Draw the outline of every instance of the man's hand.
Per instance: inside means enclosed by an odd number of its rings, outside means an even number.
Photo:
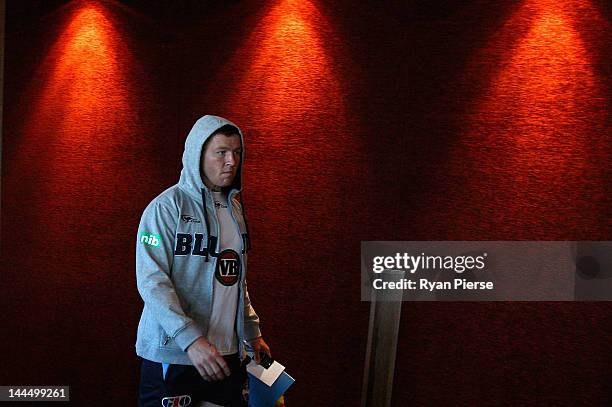
[[[259,353],[260,351],[265,353],[269,356],[271,357],[271,353],[269,348],[265,341],[264,341],[262,337],[260,337],[249,341],[250,346],[253,348],[255,355],[255,359],[257,363],[260,363],[260,357]]]
[[[194,366],[198,371],[205,381],[213,381],[222,380],[229,376],[231,372],[227,364],[222,356],[213,345],[208,342],[205,337],[202,336],[192,343],[187,349],[188,355]]]

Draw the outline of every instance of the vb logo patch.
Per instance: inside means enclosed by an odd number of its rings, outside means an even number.
[[[230,249],[226,249],[219,254],[215,271],[215,277],[223,286],[231,286],[237,283],[240,278],[241,267],[240,258],[237,252]]]

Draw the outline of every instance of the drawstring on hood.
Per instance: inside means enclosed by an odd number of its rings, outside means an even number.
[[[184,152],[182,158],[183,167],[178,185],[182,189],[195,199],[202,204],[208,237],[207,245],[210,256],[217,257],[216,247],[218,239],[218,231],[213,223],[209,219],[207,206],[209,201],[210,192],[204,183],[201,171],[201,159],[203,152],[203,146],[215,131],[226,125],[234,126],[238,131],[240,137],[242,148],[240,163],[234,180],[228,191],[228,199],[241,191],[242,169],[244,157],[244,145],[243,134],[239,127],[230,121],[221,117],[211,115],[207,115],[202,117],[195,123],[186,140]],[[242,233],[245,244],[245,251],[250,249],[250,241],[248,227],[243,208],[244,229]],[[208,255],[205,260],[208,261]]]
[[[209,255],[213,257],[217,257],[219,253],[216,252],[217,236],[214,236],[211,232],[210,224],[206,202],[206,192],[204,188],[202,188],[201,191],[203,203],[204,218],[207,232],[208,236],[207,246],[208,250],[205,259],[207,263]]]

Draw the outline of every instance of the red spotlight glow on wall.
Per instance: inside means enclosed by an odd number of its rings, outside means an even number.
[[[514,233],[518,230],[538,232],[540,223],[565,223],[567,230],[586,230],[588,225],[596,226],[598,211],[596,207],[605,194],[604,172],[606,156],[609,135],[605,134],[606,91],[594,68],[593,57],[581,37],[584,31],[609,31],[607,24],[587,0],[561,2],[546,0],[528,0],[512,15],[483,51],[477,54],[470,68],[474,69],[466,81],[476,83],[480,80],[474,72],[494,60],[497,64],[487,86],[467,113],[466,132],[460,136],[454,155],[453,171],[468,201],[475,200],[481,208],[473,212],[480,214],[483,222],[494,223],[494,228]],[[589,219],[583,218],[584,214],[591,214]]]
[[[490,93],[481,100],[479,110],[483,112],[505,112],[515,130],[511,136],[515,142],[524,146],[524,152],[530,155],[529,162],[544,165],[562,165],[567,158],[562,154],[543,157],[537,149],[546,149],[554,144],[569,142],[567,138],[562,140],[569,129],[573,136],[578,136],[574,130],[583,112],[579,101],[593,98],[600,99],[604,93],[591,66],[591,59],[578,33],[573,26],[573,16],[563,9],[560,2],[531,1],[529,9],[533,16],[530,29],[511,51],[510,57],[499,72],[491,85]],[[581,140],[576,138],[569,144],[560,146],[567,147],[568,152],[574,149],[583,147]],[[588,119],[598,119],[592,116]]]
[[[75,12],[68,25],[61,34],[48,55],[41,73],[45,81],[40,101],[33,113],[56,124],[64,142],[89,143],[92,137],[96,138],[96,142],[104,144],[110,142],[99,140],[98,135],[107,131],[115,131],[133,120],[133,114],[129,101],[129,91],[123,72],[124,67],[129,67],[131,59],[105,10],[101,6],[84,2],[82,7]],[[63,112],[61,116],[55,116],[59,111]],[[110,139],[118,141],[116,136]]]
[[[289,236],[307,233],[325,233],[325,229],[335,227],[330,224],[323,225],[299,221],[294,202],[299,199],[304,205],[304,212],[310,204],[310,213],[304,213],[304,218],[312,217],[312,211],[320,210],[329,213],[342,204],[339,190],[343,177],[351,177],[358,167],[337,165],[360,148],[355,135],[345,131],[348,121],[340,74],[342,68],[339,62],[343,51],[336,40],[338,36],[333,30],[333,25],[313,1],[283,0],[266,6],[261,13],[261,18],[212,82],[223,85],[210,91],[213,97],[224,96],[220,101],[220,109],[247,130],[247,157],[249,168],[245,175],[247,188],[258,192],[249,197],[251,207],[263,210],[270,221],[265,226],[255,223],[255,227],[283,228]],[[272,214],[264,208],[274,208]]]
[[[254,109],[272,121],[290,123],[302,119],[309,114],[316,115],[322,110],[342,121],[345,116],[344,102],[336,72],[333,68],[334,62],[332,54],[323,41],[329,30],[330,23],[311,1],[283,0],[266,10],[264,17],[245,42],[237,51],[228,69],[245,64],[244,73],[236,86],[236,99],[244,100],[250,111]],[[237,111],[236,114],[248,120],[248,115]]]
[[[339,94],[338,84],[331,66],[332,62],[326,53],[317,27],[326,23],[320,21],[322,17],[316,8],[308,2],[291,0],[286,0],[277,5],[269,14],[264,22],[266,35],[257,47],[259,51],[251,65],[248,74],[241,83],[243,89],[251,89],[255,86],[260,86],[263,92],[259,95],[259,105],[265,115],[272,118],[291,117],[295,119],[323,105],[333,109],[337,115],[343,116],[342,98]]]
[[[113,15],[98,3],[76,2],[68,5],[62,12],[65,23],[57,32],[57,36],[40,64],[35,77],[29,84],[20,102],[30,110],[16,139],[17,144],[8,166],[8,172],[26,177],[29,181],[23,185],[15,184],[8,187],[29,202],[26,216],[37,228],[36,232],[57,239],[56,247],[77,247],[81,245],[70,232],[102,221],[101,217],[87,219],[77,215],[87,212],[92,202],[105,202],[121,196],[121,192],[129,187],[121,183],[132,159],[130,148],[135,143],[133,135],[137,132],[138,118],[134,105],[129,71],[134,69],[134,61],[115,25]],[[113,210],[113,206],[107,206],[107,211]],[[19,178],[14,176],[6,179],[15,180]]]

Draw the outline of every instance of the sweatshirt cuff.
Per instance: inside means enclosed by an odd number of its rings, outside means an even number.
[[[184,351],[198,338],[204,336],[204,334],[200,328],[194,323],[190,323],[181,330],[175,335],[174,339],[177,345]]]
[[[261,332],[259,328],[259,324],[253,324],[251,325],[245,325],[245,336],[247,341],[249,342],[262,336]]]

